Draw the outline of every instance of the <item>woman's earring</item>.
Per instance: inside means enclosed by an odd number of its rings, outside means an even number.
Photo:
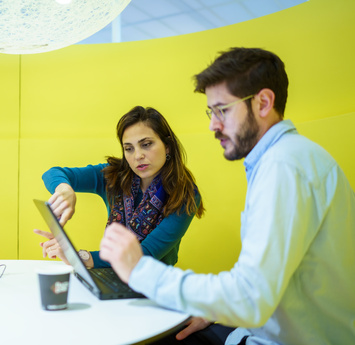
[[[166,155],[166,159],[168,162],[171,158],[171,157],[169,153],[167,153]]]

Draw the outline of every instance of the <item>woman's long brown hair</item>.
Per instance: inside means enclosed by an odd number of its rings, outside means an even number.
[[[123,134],[128,127],[141,122],[148,126],[157,134],[164,144],[169,150],[170,159],[166,161],[161,170],[161,176],[164,190],[168,195],[168,199],[163,212],[165,217],[173,213],[179,214],[182,210],[189,215],[195,213],[198,218],[202,216],[204,212],[203,202],[201,197],[199,205],[196,204],[195,197],[197,190],[194,177],[185,164],[186,158],[185,150],[165,119],[158,111],[153,108],[145,108],[140,106],[136,106],[119,120],[117,127],[117,136],[120,142],[123,151],[123,145],[122,140]],[[130,195],[132,181],[134,174],[123,154],[123,158],[111,157],[107,157],[108,166],[102,169],[106,180],[106,189],[109,202],[112,208],[115,196],[122,192],[126,195]]]

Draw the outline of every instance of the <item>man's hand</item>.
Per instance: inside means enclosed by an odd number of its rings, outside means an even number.
[[[182,340],[191,335],[191,334],[206,328],[212,323],[200,317],[192,317],[188,323],[186,328],[185,328],[176,335],[176,339],[178,340]]]
[[[114,270],[125,283],[128,283],[130,275],[132,271],[143,255],[141,247],[135,235],[119,223],[113,223],[106,228],[105,235],[101,242],[100,255],[101,259],[109,262]]]

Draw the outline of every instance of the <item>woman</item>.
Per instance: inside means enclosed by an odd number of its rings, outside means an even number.
[[[180,242],[195,214],[199,218],[204,214],[204,207],[193,176],[185,165],[185,151],[163,116],[156,109],[137,106],[120,119],[117,126],[117,135],[122,148],[123,158],[107,157],[107,164],[102,164],[80,168],[64,168],[54,167],[44,173],[43,178],[46,187],[53,194],[49,201],[55,214],[63,225],[74,215],[76,200],[75,192],[86,192],[95,193],[101,196],[107,207],[109,215],[107,225],[113,222],[119,222],[133,231],[141,243],[144,254],[150,255],[167,264],[174,265],[177,261]],[[42,243],[44,258],[47,254],[51,258],[58,257],[68,263],[57,242],[50,233],[37,230],[33,230],[38,234],[48,238],[47,242]],[[81,250],[79,254],[87,268],[98,267],[106,267],[110,265],[100,259],[98,251],[89,252]]]

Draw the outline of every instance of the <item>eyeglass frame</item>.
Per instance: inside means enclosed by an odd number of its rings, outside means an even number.
[[[256,95],[254,94],[253,94],[240,99],[225,105],[218,106],[214,106],[216,107],[206,109],[206,113],[210,121],[212,118],[213,113],[220,122],[224,122],[225,118],[225,114],[224,114],[223,110],[228,108],[234,105],[239,103],[244,102],[244,101],[254,97]],[[218,110],[219,111],[219,115],[218,116],[214,110],[214,108]]]
[[[2,277],[6,269],[6,265],[4,264],[0,264],[0,270],[1,272],[1,267],[3,267],[2,272],[0,274],[0,279]]]

